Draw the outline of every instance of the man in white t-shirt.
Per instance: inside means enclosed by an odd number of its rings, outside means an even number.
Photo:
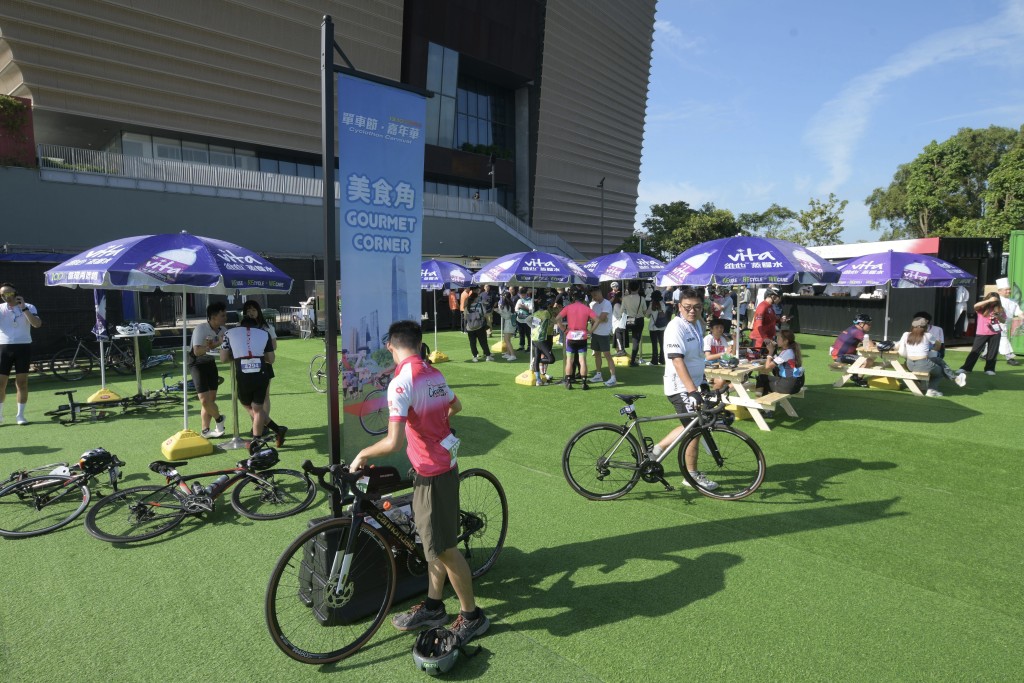
[[[225,432],[225,420],[216,403],[216,395],[220,380],[216,364],[218,354],[216,350],[223,342],[226,329],[227,314],[225,302],[215,302],[207,305],[207,320],[197,325],[193,333],[188,365],[195,390],[201,406],[201,437],[206,438],[222,436]]]
[[[679,315],[671,320],[665,330],[664,338],[665,368],[663,379],[663,391],[678,414],[691,413],[699,409],[701,402],[700,387],[704,382],[705,358],[703,348],[704,333],[700,320],[703,307],[699,294],[691,288],[684,288],[680,294],[678,307]],[[690,443],[684,457],[690,475],[703,489],[712,490],[718,487],[717,483],[706,478],[703,473],[697,470],[698,438]],[[683,430],[684,426],[675,428],[652,449],[655,456],[659,455],[668,448]],[[689,419],[680,417],[681,424],[686,425]],[[682,483],[688,486],[689,482],[685,478]]]
[[[1020,361],[1016,359],[1015,353],[1009,340],[1011,326],[1021,324],[1020,320],[1024,319],[1024,313],[1018,303],[1010,298],[1011,288],[1008,278],[999,278],[996,282],[996,288],[1007,320],[1003,327],[1000,340],[999,353],[1005,356],[1007,364],[1014,366],[1020,365]]]
[[[12,370],[15,374],[17,406],[16,424],[27,425],[28,421],[25,412],[28,393],[28,376],[31,359],[31,328],[39,328],[42,324],[35,306],[24,301],[12,284],[7,282],[0,284],[0,353],[0,425],[3,421],[3,409],[8,381]]]
[[[617,384],[615,369],[611,354],[610,338],[612,329],[612,303],[604,298],[602,290],[598,285],[591,289],[591,300],[590,307],[596,317],[597,321],[591,336],[591,348],[593,349],[596,369],[594,376],[590,378],[590,382],[604,382],[606,386],[612,387]],[[602,373],[602,357],[607,360],[610,373],[610,377],[605,383]]]

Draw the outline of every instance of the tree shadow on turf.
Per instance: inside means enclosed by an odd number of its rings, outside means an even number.
[[[897,463],[885,461],[866,461],[855,458],[824,458],[817,460],[799,463],[768,465],[764,483],[749,499],[772,504],[799,505],[824,502],[840,502],[842,498],[822,496],[823,491],[843,484],[836,479],[843,475],[860,470],[875,471],[897,468]],[[794,500],[771,500],[779,496],[798,499]]]
[[[638,616],[657,617],[670,614],[724,589],[726,571],[743,561],[743,557],[727,552],[707,552],[691,559],[679,556],[719,544],[732,544],[802,532],[882,520],[906,514],[889,511],[898,498],[690,524],[667,529],[660,528],[527,551],[506,547],[495,569],[475,582],[475,593],[494,601],[488,610],[494,621],[525,610],[541,615],[514,623],[516,630],[542,629],[555,636],[568,636]],[[595,572],[615,577],[610,582],[595,581]],[[653,574],[666,562],[676,564],[666,572]]]
[[[458,452],[460,461],[487,454],[496,446],[512,435],[510,431],[485,418],[461,414],[455,420],[456,433],[462,442]],[[327,455],[327,426],[320,428],[289,430],[287,437],[289,441],[294,437],[309,436],[316,452]],[[370,435],[360,430],[360,438],[365,437],[365,443],[361,442],[350,446],[345,446],[344,453],[349,453],[348,458],[343,454],[341,458],[349,462],[355,455],[356,449],[362,445],[367,445],[381,439],[385,435]],[[286,454],[282,449],[282,457]]]
[[[61,451],[62,449],[54,447],[42,446],[23,446],[21,447],[4,447],[0,448],[0,454],[15,453],[22,455],[39,455]]]

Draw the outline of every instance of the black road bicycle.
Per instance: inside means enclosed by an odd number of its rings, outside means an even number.
[[[88,512],[85,524],[87,531],[98,539],[114,543],[123,543],[151,539],[176,527],[188,516],[199,516],[213,511],[217,498],[238,482],[231,495],[231,505],[240,514],[253,520],[272,520],[294,515],[309,507],[316,497],[316,486],[307,475],[293,470],[271,469],[278,461],[277,452],[260,440],[254,440],[250,448],[250,457],[242,460],[233,468],[183,476],[176,470],[188,462],[171,463],[156,461],[148,465],[151,470],[166,477],[167,482],[164,486],[150,485],[124,489],[101,500]],[[218,477],[206,486],[197,479],[211,476]]]
[[[591,500],[612,500],[625,495],[642,479],[648,483],[661,483],[667,491],[674,488],[665,480],[662,462],[678,444],[678,462],[686,485],[709,497],[722,500],[739,500],[753,493],[763,483],[766,467],[764,454],[752,437],[729,426],[732,415],[720,420],[725,404],[720,391],[705,394],[703,406],[696,412],[643,418],[637,413],[635,403],[645,395],[614,394],[626,404],[619,412],[627,419],[624,425],[597,423],[583,428],[570,438],[563,452],[563,472],[569,484],[577,493]],[[652,454],[653,439],[644,436],[641,424],[691,417],[685,428],[658,457]],[[704,486],[691,476],[685,463],[685,452],[697,441],[701,470],[717,487]]]
[[[346,504],[351,503],[348,515],[319,522],[297,537],[282,554],[271,575],[265,598],[265,614],[271,636],[276,645],[294,660],[312,664],[334,663],[355,653],[371,638],[387,617],[395,594],[397,562],[404,562],[410,574],[423,575],[428,567],[412,519],[395,513],[397,499],[382,496],[406,486],[395,467],[381,466],[350,472],[345,464],[316,468],[307,460],[302,469],[318,477],[322,487],[337,490]],[[504,491],[494,475],[482,469],[470,469],[460,473],[459,529],[457,544],[469,564],[474,580],[492,568],[503,547],[507,531],[507,502]]]
[[[11,538],[38,536],[63,527],[81,515],[91,500],[89,482],[106,472],[109,476],[109,484],[116,493],[124,462],[104,449],[98,448],[86,452],[76,464],[57,463],[14,472],[0,487],[0,536]]]
[[[94,421],[116,414],[121,414],[136,409],[143,409],[174,405],[181,406],[182,400],[180,394],[166,388],[164,389],[138,394],[124,398],[81,403],[74,400],[75,390],[69,390],[54,392],[57,396],[66,396],[68,403],[59,405],[56,409],[43,413],[66,426],[87,420]]]
[[[66,381],[78,381],[89,375],[100,363],[100,354],[84,342],[79,336],[67,335],[68,341],[75,345],[60,350],[54,354],[49,363],[49,371],[59,379]],[[122,375],[135,373],[135,361],[133,349],[127,345],[123,346],[112,338],[107,344],[104,355],[106,367]]]

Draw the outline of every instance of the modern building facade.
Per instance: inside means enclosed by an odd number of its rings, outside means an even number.
[[[425,253],[452,256],[492,257],[517,243],[590,256],[606,250],[618,247],[633,229],[656,0],[352,0],[254,0],[244,3],[215,0],[8,0],[0,6],[0,92],[32,100],[35,142],[67,164],[68,150],[98,151],[132,158],[313,180],[319,176],[319,34],[324,12],[333,15],[337,43],[358,70],[431,90],[426,181]],[[205,214],[220,224],[178,226],[249,234],[250,245],[275,254],[307,254],[323,243],[318,225],[297,208],[311,204],[288,198],[270,226],[260,224],[260,210],[242,211],[246,225],[229,225],[241,202],[262,200],[156,185],[151,190],[179,196],[139,201],[155,207],[141,216],[174,215],[178,207],[191,222]],[[57,214],[50,220],[35,207],[19,206],[17,214],[36,223],[32,243],[88,247],[112,233],[152,229],[139,224],[91,223],[82,216],[123,201],[113,190],[146,191],[144,183],[83,181],[80,175],[73,184],[89,184],[90,192],[52,201],[71,190],[50,182],[26,197],[73,209],[83,237],[77,238]],[[289,240],[273,237],[285,220]],[[199,173],[182,184],[202,184]]]

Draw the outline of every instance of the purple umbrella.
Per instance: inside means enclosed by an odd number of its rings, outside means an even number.
[[[439,290],[451,286],[463,287],[470,283],[472,272],[463,266],[449,261],[433,259],[421,263],[421,289],[428,290]]]
[[[294,280],[258,254],[229,242],[195,235],[182,231],[175,234],[141,235],[114,240],[85,251],[45,272],[46,285],[53,286],[150,291],[158,290],[182,292],[183,387],[187,385],[187,318],[183,299],[186,292],[200,292],[221,294],[288,293]],[[188,432],[188,396],[183,392],[184,432]],[[237,441],[237,415],[235,423]]]
[[[502,256],[484,265],[472,278],[472,283],[504,284],[510,286],[549,286],[579,284],[595,284],[597,279],[572,260],[562,256],[540,251],[512,253]]]
[[[859,256],[836,265],[841,274],[836,286],[883,286],[887,288],[952,287],[970,284],[976,280],[975,276],[952,264],[930,255],[890,251]],[[888,339],[889,301],[891,292],[887,292],[884,331],[884,339]]]
[[[440,290],[450,286],[461,287],[466,286],[471,281],[472,273],[468,269],[458,264],[444,260],[432,259],[421,263],[421,290]],[[434,350],[438,350],[436,295],[433,299],[434,307]]]
[[[800,245],[782,240],[743,235],[706,242],[692,247],[669,262],[655,277],[656,286],[706,286],[713,283],[724,285],[791,284],[795,282],[803,284],[836,282],[840,272],[826,260]]]
[[[652,278],[665,267],[665,263],[651,256],[641,253],[620,251],[595,258],[583,264],[583,268],[595,276],[602,282],[620,280],[645,279]]]

